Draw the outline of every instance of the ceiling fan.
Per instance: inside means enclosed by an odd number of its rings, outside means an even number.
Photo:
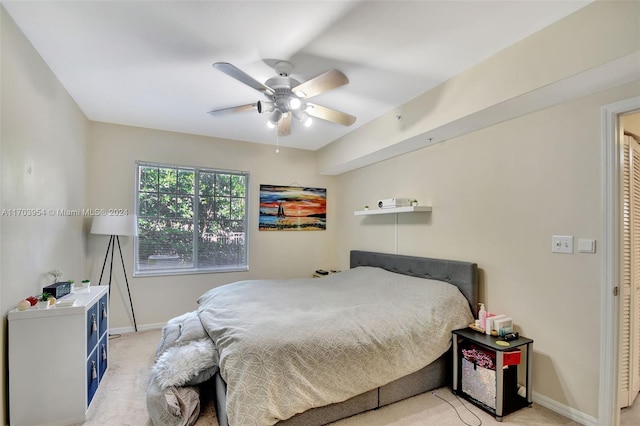
[[[348,84],[349,80],[342,72],[333,69],[302,83],[290,77],[293,66],[289,61],[279,61],[275,63],[274,68],[278,75],[269,79],[263,84],[230,63],[222,62],[213,63],[213,67],[239,81],[264,94],[268,100],[249,104],[209,111],[213,115],[223,115],[228,113],[243,112],[255,109],[260,113],[271,113],[267,124],[271,127],[278,127],[278,136],[288,136],[291,132],[291,116],[308,126],[311,122],[311,117],[313,117],[347,126],[353,124],[356,120],[355,116],[329,108],[309,102],[308,99],[335,88]]]

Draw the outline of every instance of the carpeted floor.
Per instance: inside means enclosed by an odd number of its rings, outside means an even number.
[[[125,334],[110,340],[110,354],[108,370],[89,411],[88,420],[83,425],[100,426],[152,426],[146,408],[146,389],[154,359],[155,350],[161,334],[160,330],[149,330],[141,332]],[[497,422],[493,417],[467,402],[458,399],[445,387],[385,407],[333,423],[332,426],[407,426],[420,425],[461,426],[498,425],[502,424],[530,426],[555,425],[579,425],[534,403],[533,407],[523,409],[504,417],[502,423]],[[204,401],[202,411],[196,426],[219,426],[212,403]]]

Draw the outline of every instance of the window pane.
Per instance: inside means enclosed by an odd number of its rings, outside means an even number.
[[[214,219],[214,201],[213,197],[200,197],[199,212],[200,218],[207,219]]]
[[[231,178],[231,196],[236,197],[245,197],[246,189],[246,180],[244,176],[232,175]]]
[[[176,269],[193,268],[193,245],[191,221],[147,220],[141,219],[138,224],[138,230],[139,236],[137,265],[139,270]]]
[[[194,214],[193,209],[193,197],[182,196],[177,198],[176,215],[179,218],[186,219],[192,219]]]
[[[243,231],[243,227],[238,227],[236,232],[232,227],[233,223],[228,221],[224,222],[217,221],[208,224],[206,229],[211,232],[204,233],[199,242],[199,251],[198,253],[200,265],[206,267],[218,267],[241,266],[246,265],[245,235]]]
[[[167,192],[174,193],[176,192],[176,188],[177,170],[175,169],[159,168],[158,176],[159,184],[159,192]]]
[[[180,194],[194,194],[195,172],[191,170],[178,170],[177,181],[177,192]]]
[[[215,200],[215,218],[219,220],[225,220],[230,218],[230,201],[228,198],[216,197]]]
[[[138,215],[141,217],[156,217],[158,214],[158,195],[150,193],[139,193],[139,210]]]
[[[177,220],[175,221],[167,221],[166,226],[160,236],[162,238],[163,244],[168,245],[167,254],[176,253],[182,262],[193,262],[193,225],[191,221],[185,221]]]
[[[176,205],[176,197],[172,195],[166,194],[159,194],[159,201],[158,208],[160,217],[171,218],[175,217]]]
[[[219,223],[215,221],[207,220],[201,220],[199,223],[200,239],[203,241],[217,241],[219,237],[224,236],[221,233],[221,228]]]
[[[211,196],[214,194],[215,180],[215,174],[212,173],[202,172],[199,175],[200,179],[199,184],[199,194],[202,196]]]
[[[155,254],[156,250],[154,241],[152,237],[155,231],[158,226],[157,221],[148,220],[143,218],[138,218],[138,235],[139,239],[138,248],[138,257],[140,258],[147,259],[150,255]]]
[[[231,201],[230,219],[237,220],[242,220],[245,215],[245,200],[240,198],[233,198]]]
[[[240,232],[244,233],[245,231],[245,222],[243,221],[231,221],[231,231],[234,232]]]
[[[229,196],[231,189],[231,176],[224,174],[218,174],[216,179],[215,192],[215,196]]]
[[[145,167],[141,168],[139,182],[140,180],[140,191],[151,192],[156,192],[158,189],[158,168],[153,168]]]
[[[135,274],[164,274],[196,271],[247,270],[246,226],[247,192],[248,179],[246,175],[218,171],[176,167],[138,164],[138,236],[136,240],[136,251]]]

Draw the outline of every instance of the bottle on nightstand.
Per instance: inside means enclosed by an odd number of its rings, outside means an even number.
[[[483,303],[479,303],[480,307],[478,314],[479,326],[481,329],[485,329],[486,331],[486,323],[485,325],[486,319],[486,311]]]

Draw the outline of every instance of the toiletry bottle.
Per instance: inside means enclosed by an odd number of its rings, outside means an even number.
[[[480,328],[487,330],[486,329],[486,323],[485,325],[486,317],[486,311],[483,303],[479,303],[480,307],[478,314],[478,318],[480,323]]]

